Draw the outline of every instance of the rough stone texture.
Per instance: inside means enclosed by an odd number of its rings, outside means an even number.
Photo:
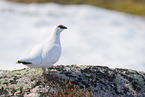
[[[143,72],[139,72],[134,70],[122,69],[111,69],[107,67],[97,66],[84,66],[70,65],[66,66],[60,65],[62,66],[55,66],[48,69],[51,70],[51,75],[56,76],[61,76],[63,81],[64,80],[68,80],[72,82],[74,84],[80,89],[87,90],[91,93],[92,97],[96,96],[99,97],[145,97],[145,73]],[[58,91],[58,88],[50,83],[48,85],[48,80],[42,76],[42,72],[41,69],[32,69],[28,68],[26,69],[14,71],[7,71],[1,70],[0,73],[0,96],[11,96],[15,95],[20,96],[31,96],[40,97],[44,94],[48,92],[53,93]]]

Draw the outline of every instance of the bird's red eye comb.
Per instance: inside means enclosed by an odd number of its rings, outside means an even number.
[[[58,27],[62,27],[64,25],[58,25]]]

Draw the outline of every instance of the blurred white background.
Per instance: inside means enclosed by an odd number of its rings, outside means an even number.
[[[145,19],[135,16],[128,15],[126,14],[108,10],[87,5],[60,5],[52,3],[38,4],[22,4],[12,3],[1,0],[0,3],[0,64],[0,69],[9,70],[14,70],[24,68],[25,66],[20,64],[16,64],[17,60],[23,58],[28,55],[33,47],[39,43],[43,42],[44,40],[48,38],[52,30],[55,25],[62,24],[69,28],[61,33],[62,54],[60,59],[56,64],[66,64],[89,65],[96,65],[107,66],[111,68],[124,68],[136,70],[141,71],[145,71]]]

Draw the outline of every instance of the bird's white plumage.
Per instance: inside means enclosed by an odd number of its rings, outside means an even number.
[[[29,62],[32,64],[24,64],[32,68],[42,68],[46,74],[45,68],[47,68],[51,66],[57,62],[60,57],[61,53],[60,35],[60,34],[64,28],[65,30],[66,28],[66,27],[62,25],[57,26],[52,32],[52,35],[50,39],[45,41],[45,42],[42,43],[33,48],[29,56],[21,60],[18,60],[23,63],[24,62]]]

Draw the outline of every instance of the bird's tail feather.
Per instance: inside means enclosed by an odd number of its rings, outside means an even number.
[[[27,64],[31,64],[33,63],[29,62],[20,61],[18,59],[17,63],[21,63],[25,65]]]

